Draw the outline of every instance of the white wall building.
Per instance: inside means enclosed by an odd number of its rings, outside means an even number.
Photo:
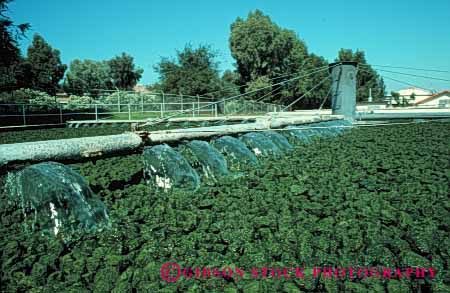
[[[442,91],[442,92],[434,94],[425,99],[423,99],[413,104],[416,106],[436,107],[441,108],[450,108],[450,91]]]
[[[399,103],[405,105],[404,102],[406,102],[406,106],[420,107],[441,108],[450,108],[450,91],[447,90],[437,93],[424,89],[414,87],[410,87],[397,91],[399,97],[398,102],[390,96],[385,97],[385,100],[388,105],[390,104],[395,105]],[[413,95],[414,99],[411,99]]]
[[[424,89],[412,87],[404,89],[398,91],[399,94],[401,99],[406,99],[409,103],[410,104],[415,104],[423,100],[428,98],[433,95],[433,92]],[[415,99],[411,101],[411,95],[413,95],[414,93]]]

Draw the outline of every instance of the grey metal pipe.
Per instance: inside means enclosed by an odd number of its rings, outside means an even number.
[[[130,151],[134,150],[143,145],[143,141],[139,135],[134,133],[124,133],[126,134],[103,136],[43,141],[0,145],[0,167],[10,163],[46,161],[52,160],[56,161],[78,159],[108,155],[119,152]]]
[[[153,144],[178,141],[185,139],[194,139],[205,138],[215,136],[251,132],[251,131],[278,128],[289,125],[296,125],[322,121],[342,119],[342,116],[298,116],[288,115],[284,117],[277,115],[258,118],[256,122],[252,123],[181,129],[165,130],[150,132],[127,133],[115,135],[56,140],[0,145],[0,167],[13,163],[47,161],[79,160],[84,158],[93,157],[98,157],[121,152],[131,152],[146,144]]]
[[[317,116],[308,116],[286,117],[267,116],[256,119],[258,120],[254,123],[238,124],[207,127],[202,127],[182,129],[165,130],[150,132],[147,138],[147,143],[153,144],[156,143],[171,142],[186,139],[192,139],[205,138],[220,135],[227,135],[274,128],[278,128],[289,125],[293,125],[306,124],[316,122],[334,120],[343,118],[343,116],[325,116],[321,117]]]

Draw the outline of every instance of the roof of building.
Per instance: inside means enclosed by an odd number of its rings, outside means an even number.
[[[415,103],[415,105],[417,105],[425,103],[440,97],[443,95],[447,94],[450,95],[450,91],[448,90],[447,90],[434,94],[431,96]]]
[[[431,95],[433,92],[430,90],[422,88],[416,87],[406,87],[408,88],[404,88],[397,91],[399,93],[402,95],[402,92],[408,92],[409,95],[409,92],[413,92],[414,93],[418,91],[419,92],[421,92],[426,93]]]

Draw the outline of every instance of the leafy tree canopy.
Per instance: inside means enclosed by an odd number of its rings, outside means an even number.
[[[323,57],[310,53],[304,63],[301,73],[301,75],[306,75],[314,71],[318,71],[316,73],[303,77],[294,83],[289,83],[288,86],[282,86],[287,94],[283,95],[281,101],[285,104],[303,96],[303,97],[295,108],[317,109],[321,105],[326,108],[331,106],[331,98],[330,94],[331,83],[331,79],[327,79],[329,72],[327,69],[328,63]]]
[[[133,57],[125,53],[121,53],[123,54],[114,58],[108,61],[108,64],[110,68],[110,74],[113,81],[114,86],[122,90],[131,90],[135,86],[142,76],[144,70],[140,68],[135,68]]]
[[[177,56],[176,60],[166,58],[162,58],[160,62],[154,67],[155,71],[159,73],[161,86],[164,92],[177,94],[180,93],[188,95],[204,95],[221,89],[221,81],[218,69],[218,64],[215,60],[217,54],[208,46],[202,45],[195,49],[191,45],[187,45],[182,51],[177,51]],[[218,97],[221,93],[217,93],[212,97]]]
[[[17,82],[19,78],[15,75],[18,71],[22,71],[20,64],[22,60],[18,46],[18,42],[23,36],[30,26],[28,23],[16,24],[7,15],[8,5],[12,0],[0,0],[0,78],[0,89],[1,91],[18,89]]]
[[[268,96],[271,92],[272,91],[270,87],[272,84],[270,80],[267,76],[261,76],[247,83],[247,88],[246,86],[245,91],[250,94],[246,97],[251,97],[256,100],[261,101],[266,101],[268,98]]]
[[[222,93],[225,96],[234,96],[239,94],[239,85],[238,87],[240,75],[235,71],[230,70],[226,70],[223,74],[221,78],[223,90]]]
[[[71,62],[71,63],[64,82],[64,89],[69,93],[78,95],[89,94],[95,96],[97,95],[99,90],[109,90],[114,89],[109,67],[107,61],[81,60],[77,59]]]
[[[236,61],[237,71],[240,76],[239,84],[249,86],[244,91],[275,84],[296,76],[304,75],[319,67],[327,67],[327,60],[313,54],[309,54],[305,42],[298,37],[294,31],[282,28],[273,22],[268,15],[264,15],[261,11],[257,10],[249,13],[247,19],[237,18],[235,22],[231,25],[230,46],[231,53]],[[327,76],[327,70],[317,74],[299,79],[295,81],[269,88],[268,92],[273,92],[264,101],[288,104],[300,97],[306,95],[294,108],[307,107],[317,107],[330,87],[330,82],[321,84],[315,91],[308,93],[308,91]],[[261,95],[254,94],[254,98],[260,98]]]
[[[244,84],[264,75],[272,79],[277,76],[299,71],[301,65],[301,61],[307,57],[307,49],[305,43],[297,37],[294,31],[283,29],[271,21],[270,17],[265,15],[261,11],[257,10],[250,13],[246,20],[239,18],[231,25],[231,33],[229,41],[231,53],[236,61],[237,69],[241,78],[240,83]]]
[[[34,36],[32,45],[28,48],[28,52],[26,62],[29,67],[31,83],[31,87],[34,89],[41,90],[53,95],[55,94],[59,83],[62,79],[67,68],[67,65],[63,64],[60,59],[60,54],[59,50],[53,49],[40,35],[36,34]]]

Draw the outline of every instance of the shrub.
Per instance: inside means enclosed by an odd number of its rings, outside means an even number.
[[[55,109],[57,108],[55,97],[53,97],[44,92],[39,91],[35,90],[22,88],[22,89],[17,90],[10,92],[4,92],[0,94],[0,103],[10,103],[27,104],[34,105],[33,107],[29,107],[27,110],[32,112],[37,111],[45,111]]]
[[[42,103],[47,104],[55,104],[55,97],[53,97],[44,92],[39,91],[35,90],[22,88],[22,89],[17,90],[10,92],[4,92],[0,94],[0,100],[4,103],[19,103],[40,104]]]
[[[69,97],[69,101],[65,109],[73,110],[76,109],[88,109],[92,107],[91,105],[92,99],[91,97],[87,96],[80,96],[72,95]]]
[[[159,95],[151,94],[141,94],[135,93],[119,92],[115,92],[111,94],[110,95],[99,98],[99,102],[101,103],[108,104],[117,104],[120,99],[120,104],[141,104],[142,102],[147,103],[155,103],[160,102],[160,98]]]

